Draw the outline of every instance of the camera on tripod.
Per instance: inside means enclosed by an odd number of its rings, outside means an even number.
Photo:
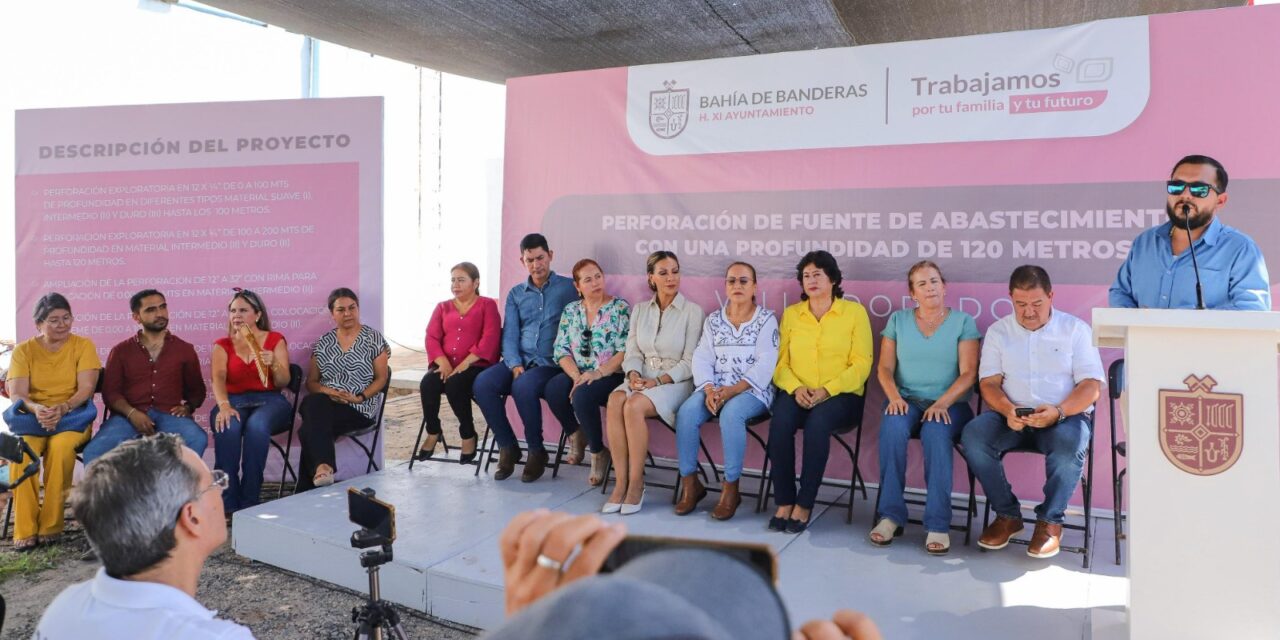
[[[406,639],[405,635],[399,623],[399,616],[390,603],[383,601],[380,596],[379,567],[393,560],[392,544],[395,539],[395,510],[393,505],[377,499],[374,489],[366,488],[361,490],[353,487],[348,489],[349,520],[362,528],[352,534],[350,542],[355,549],[368,549],[360,554],[361,566],[366,569],[369,579],[369,594],[364,606],[353,608],[352,621],[358,626],[354,637],[358,640],[382,640],[386,638]]]

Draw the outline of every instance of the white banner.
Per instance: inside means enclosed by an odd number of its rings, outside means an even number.
[[[1127,128],[1146,107],[1150,86],[1148,18],[1134,17],[1055,29],[634,67],[628,73],[627,124],[631,138],[640,149],[652,155],[671,155],[929,143],[1101,136]]]

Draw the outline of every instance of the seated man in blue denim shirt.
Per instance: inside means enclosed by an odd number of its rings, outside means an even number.
[[[1191,155],[1178,161],[1168,182],[1166,211],[1170,222],[1145,231],[1136,238],[1110,289],[1109,302],[1111,307],[1178,309],[1197,309],[1196,282],[1190,249],[1194,243],[1206,309],[1270,311],[1271,307],[1269,277],[1262,254],[1250,237],[1218,220],[1215,213],[1227,204],[1227,172],[1219,162],[1207,156]],[[1188,222],[1191,229],[1189,240],[1186,228]]]
[[[566,305],[578,297],[572,279],[551,272],[552,253],[544,236],[534,233],[524,237],[520,243],[521,261],[530,274],[528,280],[511,288],[506,299],[502,337],[502,360],[477,376],[473,388],[474,397],[500,448],[499,463],[494,478],[502,481],[512,474],[515,464],[520,461],[520,451],[513,428],[507,417],[505,402],[507,395],[514,397],[517,411],[521,418],[530,455],[521,478],[523,482],[533,482],[543,475],[548,458],[542,439],[542,409],[540,401],[548,381],[562,371],[553,358],[553,347],[562,312]]]

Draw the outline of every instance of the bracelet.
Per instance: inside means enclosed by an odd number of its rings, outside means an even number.
[[[136,410],[135,408],[131,407],[129,411],[126,415],[126,419],[131,419],[131,417]]]

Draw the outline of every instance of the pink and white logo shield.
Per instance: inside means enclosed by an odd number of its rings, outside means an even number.
[[[659,138],[668,139],[678,136],[685,128],[688,121],[689,103],[689,89],[673,89],[676,83],[672,81],[663,81],[664,91],[650,91],[649,118],[650,130]]]
[[[1188,390],[1159,389],[1160,416],[1159,429],[1160,445],[1168,460],[1180,469],[1192,474],[1205,476],[1218,474],[1233,466],[1240,456],[1243,446],[1243,398],[1242,394],[1214,393],[1213,388],[1219,383],[1211,376],[1200,377],[1190,374],[1184,381]]]

